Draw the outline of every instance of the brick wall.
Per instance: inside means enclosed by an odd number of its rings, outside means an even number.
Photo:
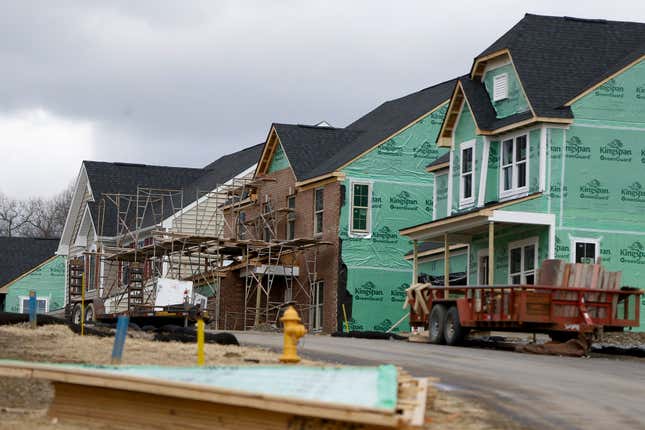
[[[321,239],[332,244],[304,251],[298,256],[297,263],[300,269],[299,282],[305,291],[293,280],[293,299],[301,305],[307,304],[309,288],[307,259],[311,260],[317,251],[317,279],[324,281],[323,310],[323,332],[336,332],[337,326],[338,244],[338,221],[340,213],[340,183],[334,182],[323,186],[324,192],[323,231]],[[261,210],[261,205],[268,198],[274,210],[287,207],[287,197],[291,194],[295,194],[295,238],[312,238],[314,227],[314,189],[296,191],[294,174],[290,168],[267,174],[258,188],[254,203],[244,208],[246,220],[257,218]],[[223,319],[226,309],[230,312],[243,311],[245,281],[240,276],[240,271],[236,271],[223,280],[220,310]],[[276,232],[278,240],[285,240],[287,232],[287,212],[277,215],[278,220]],[[283,280],[275,276],[270,301],[281,301],[285,287]],[[234,230],[236,212],[225,211],[227,219],[227,237],[236,237]],[[249,225],[246,239],[262,239],[262,228],[256,229]],[[304,321],[309,321],[309,311],[300,313]],[[248,300],[252,307],[255,303],[255,295]],[[264,295],[262,304],[266,304]]]

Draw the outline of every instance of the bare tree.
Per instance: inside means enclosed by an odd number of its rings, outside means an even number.
[[[27,208],[25,203],[15,199],[10,198],[0,192],[0,234],[4,236],[20,236],[23,229],[30,221],[31,216]]]
[[[25,205],[29,218],[23,234],[31,237],[54,238],[60,237],[62,233],[73,194],[74,188],[72,183],[66,189],[49,199],[37,198],[30,199]]]

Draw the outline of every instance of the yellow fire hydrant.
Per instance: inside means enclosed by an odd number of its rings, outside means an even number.
[[[280,357],[280,361],[284,363],[297,363],[301,360],[297,353],[297,346],[299,339],[306,334],[306,330],[296,310],[293,306],[289,306],[280,319],[284,326],[284,347],[282,356]]]

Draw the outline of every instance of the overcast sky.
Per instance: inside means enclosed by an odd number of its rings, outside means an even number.
[[[201,167],[223,155],[263,141],[272,122],[313,123],[325,120],[335,126],[343,127],[383,102],[468,72],[473,57],[522,18],[525,12],[645,22],[645,2],[597,1],[365,1],[171,1],[52,1],[0,0],[0,192],[16,197],[48,196],[62,189],[76,177],[82,159]]]

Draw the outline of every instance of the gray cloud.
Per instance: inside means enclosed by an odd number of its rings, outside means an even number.
[[[73,1],[2,1],[0,7],[0,115],[20,110],[42,108],[62,118],[92,122],[96,131],[96,158],[176,165],[205,165],[220,155],[263,141],[271,122],[313,123],[323,119],[342,127],[385,101],[467,72],[473,57],[521,18],[526,11],[524,2],[335,1],[331,2],[268,1],[105,1]],[[528,12],[645,21],[645,7],[639,2],[625,2],[621,8],[598,1],[571,4],[547,0]]]

